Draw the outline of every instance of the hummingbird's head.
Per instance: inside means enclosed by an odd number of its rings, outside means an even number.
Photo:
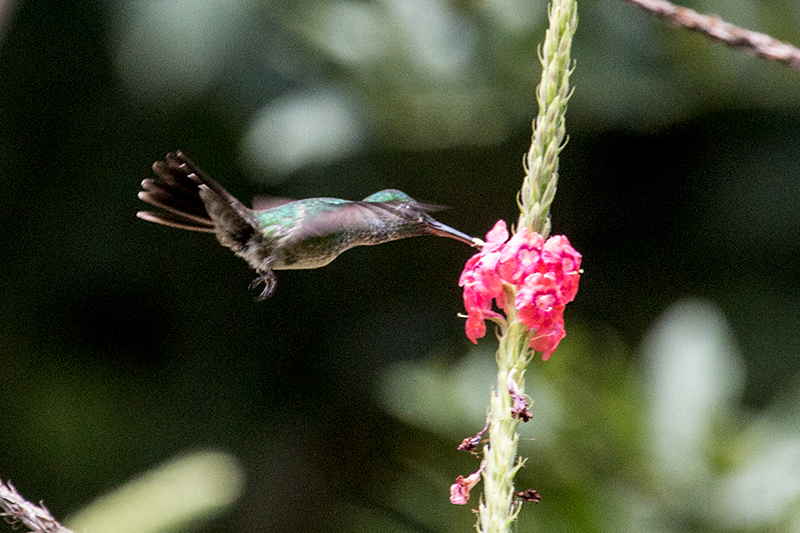
[[[476,246],[475,239],[434,219],[429,213],[445,209],[445,207],[434,204],[418,202],[402,191],[392,189],[388,189],[374,194],[363,201],[370,202],[380,202],[382,206],[392,211],[394,215],[401,219],[403,225],[416,235],[433,235],[452,238],[471,245]]]

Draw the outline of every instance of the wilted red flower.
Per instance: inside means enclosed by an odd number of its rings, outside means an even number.
[[[450,492],[450,502],[459,505],[463,505],[468,502],[470,495],[470,490],[480,481],[483,469],[483,465],[480,469],[467,477],[459,475],[457,478],[455,483],[451,485]]]
[[[516,295],[514,301],[518,319],[534,333],[529,345],[532,349],[542,352],[544,361],[548,359],[565,335],[563,319],[564,306],[575,298],[580,277],[581,256],[570,244],[568,239],[561,235],[550,237],[545,241],[540,235],[525,228],[518,230],[510,239],[505,221],[499,220],[487,235],[486,243],[480,252],[468,260],[458,283],[464,289],[464,302],[468,315],[465,334],[475,343],[486,334],[485,320],[503,316],[492,310],[492,302],[503,311],[506,307],[506,293],[503,287],[510,286]]]

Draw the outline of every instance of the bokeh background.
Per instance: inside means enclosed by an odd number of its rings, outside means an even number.
[[[500,218],[513,222],[540,72],[536,52],[546,26],[546,4],[528,0],[37,0],[4,0],[0,10],[0,475],[79,531],[354,531],[423,532],[470,531],[475,519],[469,508],[448,504],[448,488],[456,476],[477,470],[478,460],[454,447],[482,427],[493,377],[493,335],[474,346],[464,337],[458,276],[472,250],[456,241],[424,237],[352,250],[317,271],[279,272],[276,294],[264,303],[248,287],[254,272],[210,236],[151,225],[136,218],[138,184],[167,152],[181,149],[243,201],[259,194],[361,198],[388,186],[451,208],[436,218],[479,237]],[[523,429],[518,488],[536,488],[544,500],[523,507],[517,531],[800,531],[800,73],[663,25],[621,1],[582,2],[573,56],[577,64],[552,226],[584,254],[582,289],[567,311],[567,338],[549,362],[534,361],[526,377],[535,416]],[[793,0],[697,1],[686,5],[800,44],[800,5]]]

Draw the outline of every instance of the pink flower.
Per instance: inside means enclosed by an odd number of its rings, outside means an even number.
[[[553,236],[546,240],[526,228],[519,229],[510,239],[505,222],[500,219],[487,235],[486,243],[480,252],[472,257],[466,264],[458,284],[464,288],[464,302],[468,315],[466,326],[467,337],[474,343],[486,333],[485,319],[502,318],[501,314],[492,310],[492,303],[502,310],[506,308],[506,287],[512,288],[516,295],[514,301],[518,319],[527,326],[532,335],[529,346],[533,349],[542,352],[544,360],[548,359],[565,335],[563,319],[564,306],[575,298],[579,285],[581,256],[571,245],[565,236]]]
[[[496,251],[500,249],[508,238],[508,232],[504,221],[500,220],[487,235],[486,243],[481,252],[473,256],[466,264],[458,284],[464,288],[463,296],[465,308],[468,313],[466,328],[467,336],[473,343],[477,343],[477,339],[483,337],[486,331],[484,320],[500,317],[500,314],[492,310],[492,301],[496,303],[499,308],[504,309],[505,303],[505,297],[503,289],[503,282],[497,272],[497,263],[500,257],[500,253]]]
[[[560,262],[563,273],[578,273],[582,257],[571,245],[567,237],[561,235],[557,235],[547,239],[542,250],[544,263],[548,265],[554,265]]]
[[[508,239],[509,235],[505,221],[501,219],[495,225],[487,234],[486,243],[483,247],[482,252],[494,252],[504,244]]]
[[[509,240],[501,255],[499,269],[499,276],[508,283],[517,284],[536,269],[540,265],[544,241],[540,235],[531,232],[526,228],[522,228]]]
[[[543,314],[551,312],[554,306],[559,302],[560,286],[558,278],[554,273],[549,272],[545,273],[535,272],[525,278],[520,286],[515,299],[515,306],[520,311],[529,309],[538,313]]]
[[[572,248],[568,240],[565,236],[558,235],[550,238],[545,242],[542,253],[543,262],[548,271],[556,273],[560,281],[561,285],[562,298],[564,299],[565,303],[573,300],[578,290],[578,283],[580,275],[580,267],[582,256]]]
[[[473,343],[477,344],[477,339],[482,338],[486,332],[485,317],[479,309],[473,308],[468,311],[468,317],[466,325],[466,335]]]
[[[542,352],[542,358],[544,362],[550,357],[557,347],[560,341],[565,335],[563,319],[552,322],[545,327],[538,327],[536,333],[529,343],[530,348],[536,351]]]
[[[470,495],[470,490],[480,481],[483,468],[481,465],[481,468],[477,471],[465,478],[460,475],[457,478],[455,483],[450,486],[450,502],[459,505],[463,505],[468,502]]]

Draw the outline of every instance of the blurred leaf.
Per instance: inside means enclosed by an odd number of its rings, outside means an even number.
[[[684,300],[673,305],[654,324],[642,344],[649,392],[648,415],[650,437],[649,442],[657,467],[679,487],[699,483],[710,476],[708,457],[713,427],[719,420],[735,416],[737,402],[743,389],[744,372],[730,329],[723,314],[711,303],[699,300]]]
[[[187,454],[171,460],[132,480],[123,486],[101,497],[66,521],[67,526],[75,531],[113,531],[119,533],[153,533],[184,530],[197,525],[199,521],[215,516],[225,510],[237,500],[244,486],[244,474],[237,460],[230,454],[212,451],[204,451]]]
[[[321,89],[287,95],[271,102],[259,111],[245,137],[243,151],[247,163],[262,175],[273,176],[272,184],[278,183],[292,172],[309,165],[329,163],[349,155],[359,146],[364,135],[363,126],[357,118],[357,111],[347,97],[340,91]]]

